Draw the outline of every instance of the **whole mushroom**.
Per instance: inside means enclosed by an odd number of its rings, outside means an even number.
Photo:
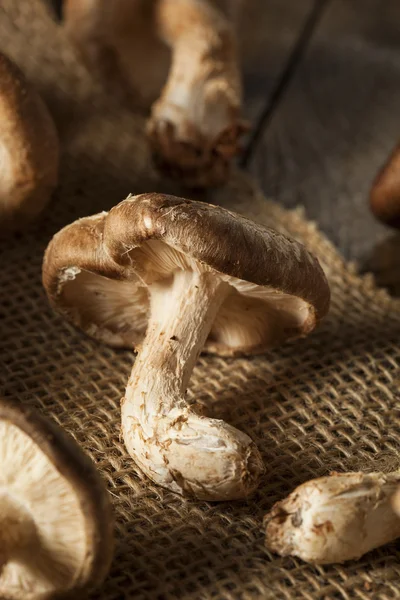
[[[201,350],[226,356],[249,355],[261,352],[284,341],[308,334],[329,309],[329,287],[319,263],[301,244],[222,208],[161,194],[144,194],[124,200],[108,212],[80,219],[57,233],[46,250],[43,266],[43,282],[51,305],[71,322],[93,337],[117,347],[137,348],[138,353],[122,402],[122,429],[128,452],[153,481],[174,491],[210,500],[225,500],[245,497],[255,489],[263,469],[260,454],[249,436],[219,420],[199,416],[186,400],[185,394],[194,365]]]
[[[59,144],[56,129],[48,110],[36,91],[28,83],[18,67],[0,52],[0,230],[21,229],[39,214],[47,203],[57,183],[59,158]]]
[[[31,409],[0,399],[0,597],[5,600],[44,600],[54,598],[77,598],[102,582],[108,572],[113,552],[113,522],[109,500],[105,487],[92,462],[80,449],[76,443],[57,426]]]
[[[390,474],[351,472],[349,473],[336,473],[306,482],[298,487],[284,500],[277,502],[265,518],[266,544],[268,549],[283,556],[292,555],[310,563],[323,564],[339,563],[359,558],[369,551],[400,537],[400,519],[393,506],[395,493],[399,488],[400,472]]]
[[[239,139],[249,126],[241,119],[242,95],[241,77],[237,52],[237,42],[231,13],[238,1],[230,1],[230,11],[223,9],[221,2],[184,0],[158,0],[155,10],[156,30],[163,41],[172,49],[172,59],[167,81],[158,100],[153,104],[148,127],[148,133],[155,162],[162,171],[191,187],[208,187],[222,184],[228,179],[232,160],[239,152]]]

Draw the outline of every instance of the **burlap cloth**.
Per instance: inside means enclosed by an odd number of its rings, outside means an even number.
[[[143,133],[144,118],[113,105],[91,81],[41,0],[0,0],[0,45],[38,87],[56,118],[64,148],[60,187],[39,225],[29,233],[0,242],[0,365],[0,393],[38,407],[68,430],[93,458],[107,483],[115,506],[117,546],[111,574],[102,589],[92,597],[107,600],[128,598],[197,600],[360,598],[387,599],[400,597],[400,554],[394,544],[368,554],[364,559],[343,566],[313,567],[296,559],[275,557],[265,550],[261,521],[270,506],[304,480],[336,470],[390,470],[399,466],[400,304],[375,287],[370,277],[360,278],[301,212],[288,212],[263,197],[253,182],[238,172],[227,187],[207,198],[301,239],[321,259],[333,289],[331,313],[311,337],[249,360],[202,356],[190,384],[190,397],[205,403],[211,415],[222,418],[251,435],[263,453],[267,470],[257,494],[248,502],[215,504],[189,502],[151,484],[137,469],[120,442],[119,403],[132,364],[132,354],[103,347],[74,330],[49,310],[40,280],[42,253],[52,233],[75,218],[109,208],[128,194],[155,190],[182,191],[157,178],[151,167]]]

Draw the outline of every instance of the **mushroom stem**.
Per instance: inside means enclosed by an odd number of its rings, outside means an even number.
[[[150,137],[160,165],[178,170],[182,176],[193,177],[192,168],[202,173],[202,185],[214,185],[214,179],[225,177],[225,163],[238,152],[238,139],[243,131],[243,123],[239,120],[242,98],[241,78],[236,49],[236,38],[233,25],[220,9],[208,2],[195,2],[188,0],[160,0],[155,7],[156,28],[159,36],[172,49],[172,61],[167,81],[160,97],[153,106],[149,127]],[[218,172],[212,172],[218,167],[210,164],[210,153],[213,149],[212,159],[220,164]],[[209,171],[208,175],[202,172],[206,165]]]
[[[151,296],[151,313],[146,337],[134,365],[122,405],[122,429],[128,451],[149,477],[157,483],[180,493],[186,492],[203,499],[220,500],[244,497],[253,490],[262,471],[262,462],[257,450],[250,438],[222,421],[198,416],[188,404],[184,396],[194,365],[208,335],[218,310],[230,291],[230,286],[212,274],[180,271],[174,275],[169,290],[165,291],[165,284],[154,283],[149,287]]]
[[[21,553],[25,547],[29,545],[35,535],[35,527],[32,519],[27,510],[18,504],[7,494],[0,494],[0,573],[7,562]]]
[[[398,488],[400,480],[400,472],[395,472],[390,474],[351,472],[347,473],[336,473],[306,482],[298,487],[285,499],[276,503],[264,519],[267,549],[284,556],[290,555],[297,556],[306,561],[318,564],[340,563],[358,558],[373,549],[397,539],[400,535],[400,520],[396,514],[394,493]]]
[[[144,386],[143,390],[148,396],[144,416],[145,420],[154,413],[167,415],[176,404],[176,398],[184,393],[199,354],[203,347],[219,308],[231,289],[229,285],[212,275],[179,271],[174,277],[170,290],[166,293],[165,284],[153,283],[149,288],[151,296],[151,313],[146,338],[136,360],[130,380],[136,395],[140,386]],[[169,383],[168,390],[159,387],[166,379]]]
[[[162,96],[156,106],[158,111],[163,107],[166,111],[163,117],[168,117],[168,108],[171,122],[182,127],[190,122],[205,135],[213,137],[232,123],[232,116],[236,116],[241,104],[241,86],[240,75],[236,53],[236,41],[232,25],[222,13],[208,3],[183,0],[161,0],[157,6],[156,20],[158,33],[172,47],[172,65]],[[180,137],[185,134],[190,137],[194,131],[180,131]],[[211,95],[215,95],[215,101],[218,97],[221,104],[211,102]]]

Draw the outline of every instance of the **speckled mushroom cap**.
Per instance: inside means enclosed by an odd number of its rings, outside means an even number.
[[[48,246],[43,263],[43,282],[51,304],[69,320],[88,334],[115,346],[137,346],[145,335],[149,306],[148,286],[153,282],[168,281],[176,270],[211,271],[231,285],[232,290],[220,308],[205,346],[206,351],[227,355],[256,353],[289,339],[308,334],[328,310],[330,295],[328,283],[318,261],[299,243],[220,207],[161,194],[151,193],[128,198],[106,213],[80,219],[57,233]]]
[[[0,53],[0,230],[19,229],[39,214],[50,198],[51,194],[57,183],[59,156],[59,145],[56,129],[48,110],[36,91],[29,85],[21,72],[4,54]]]
[[[113,521],[109,499],[104,484],[91,461],[80,449],[76,443],[55,424],[31,409],[0,398],[0,598],[8,600],[46,600],[56,598],[81,598],[83,593],[101,583],[108,571],[113,553]]]

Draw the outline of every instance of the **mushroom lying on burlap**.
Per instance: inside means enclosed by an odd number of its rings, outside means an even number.
[[[30,409],[0,399],[0,598],[7,600],[44,600],[52,598],[81,598],[81,594],[101,583],[108,571],[111,560],[113,547],[113,522],[108,496],[103,483],[90,460],[80,449],[75,442],[56,425]]]
[[[100,75],[107,87],[107,93],[129,98],[132,104],[138,96],[148,95],[147,88],[158,96],[163,85],[161,95],[152,107],[148,128],[149,139],[156,163],[166,175],[178,178],[189,186],[204,187],[220,184],[227,179],[232,159],[239,151],[239,139],[246,127],[240,117],[242,97],[241,80],[233,22],[238,0],[158,0],[152,1],[66,0],[64,12],[66,28],[92,71]]]
[[[370,203],[371,209],[375,216],[384,223],[395,228],[400,228],[400,144],[398,144],[389,157],[386,163],[379,172],[374,181],[371,189],[370,198]]]
[[[277,502],[265,518],[266,544],[268,549],[283,556],[292,555],[311,563],[322,564],[339,563],[358,558],[371,550],[394,540],[400,536],[400,519],[392,506],[393,496],[400,483],[400,473],[387,474],[379,473],[364,474],[359,472],[337,473],[309,481],[299,486],[283,501]]]
[[[39,214],[47,203],[57,183],[59,155],[58,137],[51,117],[45,105],[35,90],[29,86],[22,73],[5,55],[0,53],[0,229],[5,230],[22,228]]]
[[[46,250],[43,268],[43,282],[52,306],[89,335],[118,347],[135,347],[139,351],[122,403],[122,430],[129,453],[152,480],[174,491],[213,501],[246,497],[255,488],[263,468],[260,456],[250,437],[219,420],[198,416],[184,397],[194,365],[201,350],[229,356],[259,353],[286,340],[308,334],[329,308],[329,287],[318,261],[300,244],[278,233],[218,207],[161,194],[144,194],[126,199],[106,213],[81,219],[57,233]]]

